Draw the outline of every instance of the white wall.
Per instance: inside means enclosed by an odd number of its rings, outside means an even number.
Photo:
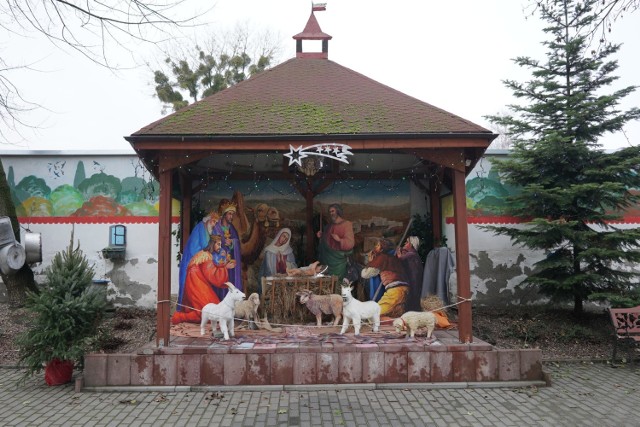
[[[44,272],[57,252],[64,250],[69,245],[72,229],[74,234],[74,244],[80,243],[80,247],[95,270],[95,279],[108,279],[108,298],[117,306],[134,305],[147,308],[155,308],[157,298],[158,254],[158,225],[157,216],[103,216],[88,217],[91,222],[70,216],[43,215],[43,216],[21,218],[22,236],[26,230],[41,233],[42,239],[43,262],[32,266],[38,282],[44,281]],[[78,163],[83,161],[86,178],[101,173],[114,176],[121,180],[128,177],[142,177],[148,182],[151,176],[131,153],[103,152],[22,152],[12,151],[1,155],[6,175],[12,168],[13,174],[12,181],[17,187],[24,177],[34,176],[43,180],[52,191],[63,184],[73,186]],[[104,257],[101,250],[109,245],[109,226],[122,223],[127,228],[125,260],[111,260]],[[177,245],[174,237],[172,247],[172,293],[178,293],[178,280]],[[152,195],[144,200],[148,208],[153,208],[157,201]],[[173,224],[172,228],[175,232],[179,225]],[[177,215],[174,205],[173,216]]]
[[[22,227],[42,234],[43,256],[44,262],[33,267],[37,280],[42,281],[44,269],[48,266],[56,252],[63,250],[68,244],[73,227],[75,241],[81,243],[81,248],[94,267],[96,279],[108,279],[109,298],[118,306],[130,304],[154,309],[157,296],[158,248],[158,221],[145,218],[146,223],[135,223],[135,217],[128,217],[129,223],[121,222],[127,227],[127,243],[125,259],[121,261],[112,261],[104,258],[100,250],[108,245],[109,226],[120,223],[117,218],[110,218],[110,222],[79,223],[71,217],[58,218],[36,218],[22,222]],[[510,304],[527,304],[541,301],[536,290],[519,286],[544,254],[519,247],[514,247],[507,237],[494,235],[484,230],[470,218],[468,227],[470,256],[471,289],[474,300],[479,304],[495,305]],[[75,167],[79,160],[84,162],[87,178],[96,173],[103,172],[122,179],[126,177],[148,175],[140,166],[135,155],[124,153],[13,152],[0,153],[6,174],[12,165],[14,173],[14,185],[18,184],[23,177],[31,175],[43,178],[52,190],[62,184],[73,184]],[[411,185],[411,214],[423,214],[428,209],[424,194],[415,186]],[[447,246],[455,252],[454,226],[446,223],[446,219],[453,211],[443,203],[443,231],[447,241]],[[478,177],[488,177],[491,170],[490,154],[481,161],[467,178],[467,182]],[[172,294],[178,294],[178,277],[177,248],[174,237],[172,248]],[[474,202],[468,192],[469,213],[473,211]],[[450,283],[450,290],[455,293],[455,272]],[[620,228],[635,228],[638,224],[620,224]],[[174,200],[173,215],[178,215]],[[178,225],[173,223],[172,229],[177,231]],[[59,166],[66,164],[62,174]],[[632,270],[638,266],[627,266]]]

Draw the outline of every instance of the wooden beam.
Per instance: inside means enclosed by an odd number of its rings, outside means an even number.
[[[423,159],[442,166],[459,171],[465,171],[465,166],[466,158],[464,149],[450,149],[443,148],[439,149],[418,149],[414,151],[417,156]]]
[[[206,153],[200,152],[197,153],[185,152],[181,152],[183,151],[177,153],[173,152],[169,155],[163,153],[160,157],[160,163],[159,172],[163,172],[164,170],[168,170],[173,169],[196,162],[200,160],[211,156],[211,153],[207,152]]]
[[[169,346],[170,322],[170,301],[171,279],[171,267],[173,263],[171,257],[171,232],[172,180],[172,170],[165,168],[161,164],[161,171],[159,179],[160,191],[159,205],[160,203],[159,222],[158,259],[157,308],[157,325],[156,344],[158,347],[162,345]]]
[[[455,170],[453,173],[453,191],[455,226],[455,241],[457,284],[457,292],[459,301],[463,301],[458,306],[458,323],[459,339],[461,343],[470,343],[473,341],[472,330],[472,319],[471,304],[469,251],[465,180],[465,172]]]
[[[277,150],[288,152],[290,145],[295,147],[302,146],[308,146],[324,142],[339,143],[348,145],[354,150],[399,150],[407,148],[453,148],[476,147],[486,149],[490,143],[489,138],[467,138],[458,137],[454,138],[377,139],[347,140],[343,139],[319,140],[274,140],[251,141],[225,140],[208,141],[204,138],[200,140],[176,141],[137,141],[132,144],[136,150],[153,150],[190,152],[193,157],[193,150],[207,151],[208,156],[217,151],[226,153],[251,151],[268,152]]]
[[[319,194],[334,181],[339,178],[343,174],[351,179],[360,179],[365,180],[370,179],[374,180],[389,179],[397,179],[401,176],[410,176],[408,169],[406,174],[402,171],[395,171],[391,172],[387,171],[375,172],[353,172],[335,173],[331,172],[326,174],[320,173],[313,177],[313,181],[315,186],[314,191]],[[253,181],[256,177],[273,180],[287,180],[293,182],[296,178],[294,173],[271,172],[245,173],[243,172],[234,172],[230,175],[222,172],[211,172],[205,175],[192,174],[192,176],[202,180],[207,179],[211,182],[223,179],[249,180]],[[194,188],[192,192],[197,193],[208,182],[203,181]],[[416,175],[423,175],[424,171],[418,171]]]

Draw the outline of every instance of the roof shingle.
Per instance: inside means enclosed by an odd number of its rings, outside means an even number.
[[[179,111],[146,126],[133,134],[141,136],[162,135],[187,135],[226,136],[258,135],[271,136],[285,135],[348,134],[370,134],[391,135],[395,134],[466,133],[492,133],[486,129],[460,117],[409,96],[327,59],[293,58],[236,85],[192,104]]]

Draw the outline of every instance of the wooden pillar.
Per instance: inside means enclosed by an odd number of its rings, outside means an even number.
[[[171,266],[173,263],[171,257],[171,216],[172,170],[163,168],[162,161],[160,164],[159,185],[160,183],[159,216],[158,267],[157,300],[157,324],[156,345],[161,347],[161,343],[165,346],[169,346],[170,320],[170,301],[171,279]]]
[[[455,231],[456,263],[457,279],[457,292],[460,301],[471,298],[468,229],[466,205],[465,171],[452,170],[453,176],[453,184]],[[458,321],[459,339],[461,343],[470,343],[473,341],[472,330],[472,318],[471,301],[466,301],[458,305],[458,312],[459,316]]]
[[[181,249],[183,252],[190,235],[191,227],[192,194],[192,180],[191,176],[181,176],[182,197],[181,228]]]
[[[429,195],[432,226],[433,238],[433,244],[435,248],[436,243],[441,244],[442,240],[442,217],[440,193],[440,188],[437,179],[431,179],[429,185]]]

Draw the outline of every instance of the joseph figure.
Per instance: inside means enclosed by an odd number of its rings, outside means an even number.
[[[329,222],[322,231],[318,231],[317,236],[320,240],[318,251],[318,258],[321,263],[328,266],[327,273],[338,277],[339,283],[346,276],[348,259],[352,254],[355,241],[352,221],[344,220],[342,207],[338,204],[331,204],[328,209],[329,217]]]

